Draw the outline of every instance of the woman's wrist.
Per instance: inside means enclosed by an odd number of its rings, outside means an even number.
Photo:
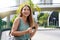
[[[29,31],[27,29],[25,33],[29,33]]]

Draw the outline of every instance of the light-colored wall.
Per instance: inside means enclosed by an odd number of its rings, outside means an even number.
[[[59,13],[59,28],[60,26],[60,11]]]

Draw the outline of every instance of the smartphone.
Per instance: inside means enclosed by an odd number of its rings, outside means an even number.
[[[32,29],[37,29],[34,27],[32,27]]]

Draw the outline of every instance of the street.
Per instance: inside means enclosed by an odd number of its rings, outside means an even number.
[[[33,38],[31,39],[34,40],[60,40],[60,30],[56,29],[58,30],[49,30],[41,31],[37,31]]]
[[[54,29],[56,30],[42,30],[44,31],[40,30],[42,31],[37,31],[35,35],[33,36],[32,40],[60,40],[60,30],[58,29]],[[1,40],[8,40],[8,32],[10,31],[5,31],[2,33]]]

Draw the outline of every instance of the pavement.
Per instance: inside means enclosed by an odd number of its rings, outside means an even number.
[[[56,30],[57,28],[44,28],[44,27],[38,27],[38,29],[34,37],[32,38],[32,40],[35,40],[36,39],[37,40],[39,37],[43,35],[44,36],[40,31],[45,31],[45,30],[47,31],[47,30]],[[5,31],[5,32],[4,31],[2,36],[2,40],[8,40],[8,38],[5,37],[8,37],[8,33],[9,33],[9,31]],[[60,30],[59,28],[58,30]],[[39,34],[38,36],[37,34]],[[43,37],[42,37],[43,40]],[[48,36],[46,38],[48,37]],[[3,38],[5,38],[3,39]],[[40,33],[41,33],[41,34]],[[42,35],[41,34],[42,34]],[[5,36],[4,35],[5,35]],[[46,35],[45,35],[46,36]],[[45,37],[44,38],[45,38]]]
[[[56,30],[56,29],[60,30],[59,28],[50,28],[38,27],[38,31],[42,31],[49,30]]]
[[[60,40],[60,30],[49,30],[47,31],[37,31],[33,37],[32,36],[32,40]]]
[[[38,27],[38,29],[36,33],[32,38],[32,40],[60,40],[60,29],[58,28],[50,28]]]

